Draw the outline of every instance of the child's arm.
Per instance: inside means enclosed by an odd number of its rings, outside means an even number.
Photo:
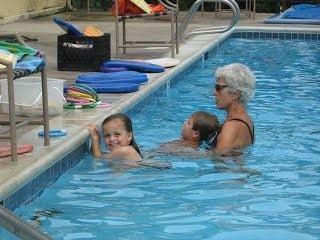
[[[114,159],[131,160],[137,161],[141,159],[141,157],[136,151],[133,147],[129,146],[125,147],[121,147],[117,149],[114,150],[106,155],[107,158]]]
[[[89,124],[88,126],[87,124],[87,128],[90,134],[92,140],[92,144],[91,151],[93,156],[98,158],[102,156],[102,153],[100,147],[100,139],[99,132],[97,126],[93,124]]]

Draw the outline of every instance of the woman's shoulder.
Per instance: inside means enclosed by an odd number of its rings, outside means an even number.
[[[234,115],[227,118],[225,123],[223,124],[226,125],[226,123],[229,127],[231,125],[248,124],[252,129],[253,125],[253,121],[250,116],[246,113],[242,113],[244,114]]]

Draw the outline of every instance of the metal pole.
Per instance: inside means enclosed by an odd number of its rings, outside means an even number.
[[[123,28],[122,30],[123,32],[123,38],[122,41],[123,39],[122,43],[123,41],[123,46],[127,45],[126,44],[126,21],[127,20],[123,19],[123,26],[122,24]],[[123,54],[126,54],[126,49],[124,46],[123,50]]]
[[[19,237],[20,239],[29,240],[50,240],[51,238],[38,230],[38,229],[27,223],[22,220],[13,214],[12,212],[0,205],[0,225],[8,231]]]
[[[179,54],[179,44],[178,29],[179,25],[178,24],[178,16],[179,10],[177,5],[177,9],[175,15],[175,24],[176,22],[175,31],[175,36],[176,50],[176,54]]]
[[[50,145],[49,128],[49,127],[48,106],[48,87],[46,73],[46,66],[44,66],[42,70],[41,71],[42,91],[43,117],[44,135],[44,145],[46,146]],[[43,56],[45,61],[45,65],[46,64],[45,56]]]
[[[8,94],[9,106],[9,118],[10,126],[11,154],[11,160],[13,161],[17,161],[17,144],[16,125],[15,106],[14,92],[13,73],[13,67],[11,62],[7,67]]]
[[[174,30],[175,26],[174,20],[175,18],[174,14],[175,16],[175,12],[173,9],[171,12],[171,57],[174,58],[175,56],[175,34]]]
[[[120,58],[119,57],[119,26],[118,11],[118,0],[114,0],[115,2],[115,14],[116,12],[115,21],[115,25],[116,41],[116,59]]]
[[[202,2],[201,10],[202,16],[204,12],[204,2]]]
[[[253,0],[253,20],[255,20],[256,6],[256,0]]]
[[[249,12],[248,14],[249,11],[248,6],[248,0],[246,0],[245,5],[246,12],[246,16],[249,16]]]

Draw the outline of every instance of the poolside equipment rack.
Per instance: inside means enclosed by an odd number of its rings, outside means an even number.
[[[50,145],[49,132],[48,102],[48,94],[46,70],[46,64],[40,69],[38,69],[34,72],[24,71],[23,74],[19,70],[19,74],[15,74],[15,70],[13,69],[12,62],[6,61],[0,58],[0,63],[6,66],[0,73],[6,73],[7,77],[8,85],[8,91],[9,113],[9,121],[0,121],[0,125],[8,125],[10,126],[9,130],[0,131],[0,139],[11,139],[11,161],[17,161],[17,134],[16,132],[17,128],[28,125],[43,125],[44,129],[44,145],[46,146]],[[15,108],[14,87],[14,79],[27,76],[36,73],[40,71],[41,73],[42,99],[42,103],[43,113],[42,120],[34,120],[30,119],[26,120],[16,120]],[[20,45],[28,46],[21,37],[17,34],[5,33],[1,33],[0,36],[1,39],[16,39]],[[41,57],[45,60],[45,53],[40,53]],[[4,133],[11,132],[8,134]]]

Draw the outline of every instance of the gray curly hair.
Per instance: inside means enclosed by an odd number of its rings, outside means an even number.
[[[227,65],[217,68],[215,75],[216,78],[223,78],[228,86],[231,92],[239,93],[240,94],[240,98],[239,100],[241,104],[246,105],[254,95],[256,79],[254,74],[250,69],[250,68],[245,65],[238,63],[235,63]]]

